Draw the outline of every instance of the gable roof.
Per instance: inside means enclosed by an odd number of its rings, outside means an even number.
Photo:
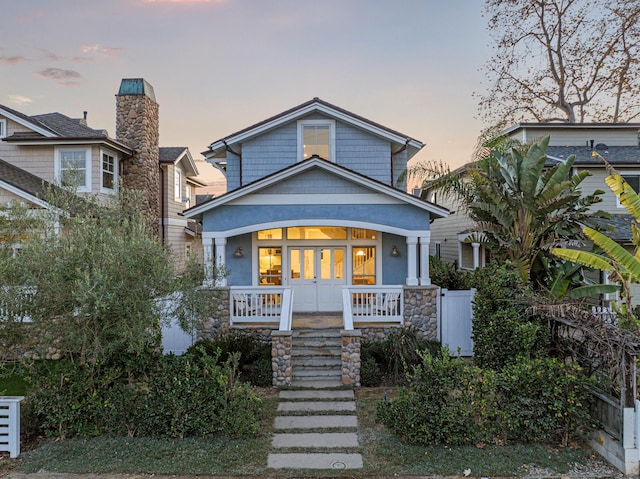
[[[600,129],[609,130],[640,129],[640,123],[578,123],[556,122],[525,122],[512,125],[501,132],[501,135],[508,135],[520,130],[527,129]]]
[[[196,165],[187,147],[159,147],[159,162],[162,164],[172,164],[176,165],[181,162],[188,168],[187,176],[198,176],[198,171]]]
[[[640,148],[632,146],[596,146],[596,148],[572,146],[549,146],[547,149],[547,157],[552,163],[547,162],[547,165],[566,160],[570,155],[575,155],[574,166],[581,166],[605,167],[604,162],[598,157],[591,156],[593,152],[596,152],[609,163],[614,166],[634,166],[640,168]]]
[[[36,176],[1,159],[0,160],[0,187],[35,204],[46,208],[50,206],[45,200],[47,190],[51,188],[56,188],[54,185]]]
[[[128,155],[132,154],[133,150],[123,143],[109,137],[106,130],[98,130],[87,127],[85,119],[73,119],[60,113],[52,113],[30,116],[24,114],[0,104],[0,115],[4,116],[27,128],[29,132],[16,132],[2,140],[12,144],[30,145],[47,143],[60,144],[101,143]]]
[[[241,142],[284,124],[295,120],[314,112],[319,112],[384,138],[400,146],[407,145],[408,159],[414,156],[424,145],[423,143],[395,130],[389,128],[316,97],[310,100],[222,138],[211,143],[208,150],[202,153],[207,158],[213,157],[220,151],[226,149],[227,145],[233,145]]]
[[[183,216],[190,218],[199,216],[208,210],[213,209],[277,183],[314,168],[319,168],[351,181],[355,183],[375,190],[382,194],[395,198],[429,212],[435,217],[447,217],[450,212],[445,208],[387,185],[383,183],[327,160],[315,156],[310,159],[297,163],[243,186],[183,211]]]

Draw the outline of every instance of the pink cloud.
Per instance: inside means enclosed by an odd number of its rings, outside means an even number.
[[[83,45],[81,49],[82,53],[89,54],[93,54],[103,56],[113,56],[118,54],[123,48],[118,48],[106,47],[99,44],[90,44],[88,45]]]
[[[222,4],[227,2],[227,0],[141,0],[145,3],[160,3],[183,4],[205,4],[207,3]]]
[[[29,60],[26,57],[22,56],[0,56],[0,64],[15,65]]]

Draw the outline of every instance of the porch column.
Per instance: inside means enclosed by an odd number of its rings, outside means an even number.
[[[216,268],[216,276],[215,280],[216,286],[221,287],[225,287],[227,283],[225,271],[226,271],[226,247],[227,237],[216,237],[215,240]]]
[[[417,251],[418,237],[406,237],[407,249],[407,274],[406,285],[411,286],[415,286],[419,284],[417,276]]]
[[[480,244],[476,242],[471,243],[473,250],[473,268],[474,270],[479,268],[480,264],[479,263],[479,250]]]
[[[419,240],[420,242],[420,285],[431,285],[429,270],[429,256],[430,236],[420,236]]]
[[[203,285],[206,286],[213,286],[213,238],[204,236],[202,237],[203,247],[204,272],[204,276],[205,274]]]

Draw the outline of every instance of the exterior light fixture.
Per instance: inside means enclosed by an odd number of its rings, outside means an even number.
[[[233,254],[234,257],[239,258],[243,257],[244,255],[241,247],[238,247],[236,251]]]
[[[390,255],[393,257],[397,257],[400,256],[400,253],[398,249],[395,245],[393,245],[391,251]]]

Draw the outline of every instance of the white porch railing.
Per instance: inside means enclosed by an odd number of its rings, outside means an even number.
[[[3,286],[3,293],[9,293],[5,295],[6,300],[0,300],[0,320],[11,318],[15,321],[26,322],[30,322],[33,320],[26,313],[27,307],[31,301],[36,292],[36,288],[25,286]]]
[[[230,287],[230,320],[231,326],[252,323],[277,323],[280,330],[291,330],[293,292],[290,287]]]
[[[344,326],[345,330],[352,330],[354,327],[354,323],[369,323],[380,322],[396,324],[402,324],[404,304],[403,297],[403,288],[400,284],[399,286],[349,286],[343,287],[343,304]]]

